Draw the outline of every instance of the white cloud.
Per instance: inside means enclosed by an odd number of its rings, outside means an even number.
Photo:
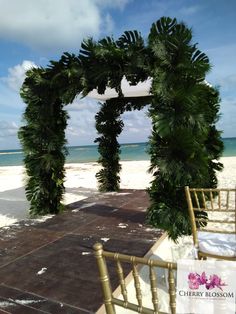
[[[19,114],[14,113],[12,110],[8,113],[1,112],[0,123],[0,150],[9,149],[19,148],[20,146],[17,134],[20,126],[21,126],[21,123],[19,115]]]
[[[37,66],[34,62],[26,60],[25,60],[21,63],[23,64],[19,64],[13,67],[8,69],[8,76],[2,79],[8,84],[9,87],[15,91],[19,92],[21,85],[22,85],[26,75],[25,76],[26,71],[27,71],[32,68]]]
[[[236,81],[236,74],[231,74],[233,75],[224,76],[222,73],[222,77],[219,78],[218,85],[220,86],[220,90],[223,90],[224,92],[228,92],[232,91],[233,92],[235,91]]]
[[[100,5],[105,6],[115,7],[121,9],[119,10],[123,10],[128,3],[129,2],[133,1],[134,0],[129,1],[131,0],[114,0],[116,1],[112,0],[95,0],[96,3],[100,6]]]
[[[67,105],[66,108],[69,112],[75,111],[88,110],[95,114],[99,109],[99,106],[97,101],[90,98],[85,98],[81,99],[80,96],[77,96],[72,104]]]
[[[99,35],[101,31],[107,31],[100,29],[105,26],[110,28],[113,24],[111,16],[105,17],[108,21],[103,23],[104,18],[102,9],[108,7],[123,9],[129,0],[65,0],[19,0],[9,0],[11,1],[0,0],[1,13],[0,14],[0,37],[22,43],[37,49],[55,51],[63,51],[74,48],[79,49],[81,40],[85,37],[90,36],[95,36]]]
[[[68,126],[66,132],[66,136],[68,140],[69,145],[79,145],[92,144],[94,140],[97,136],[95,126],[95,115],[99,110],[99,104],[94,100],[88,98],[80,99],[78,96],[73,103],[65,107],[68,111],[70,118],[68,122]]]
[[[19,128],[17,124],[15,122],[11,121],[12,122],[6,121],[0,121],[0,138],[3,138],[11,136],[16,136]]]
[[[190,6],[182,7],[179,12],[181,13],[179,14],[185,15],[187,16],[192,15],[196,13],[200,10],[201,10],[201,7],[198,5],[192,5],[194,6]]]
[[[151,120],[147,115],[147,111],[148,107],[145,107],[145,108],[139,111],[137,110],[129,112],[125,112],[122,116],[122,117],[124,124],[124,128],[122,132],[119,137],[119,141],[122,143],[135,142],[144,142],[148,140],[148,138],[151,134]]]
[[[114,28],[114,22],[110,14],[106,14],[105,18],[104,19],[104,27],[106,30],[106,32],[111,33]]]
[[[70,117],[66,133],[67,138],[70,145],[76,145],[93,144],[94,140],[98,137],[95,126],[95,117],[96,113],[100,111],[100,106],[97,101],[89,98],[79,99],[78,97],[74,102],[66,107],[69,113]],[[137,110],[129,112],[125,112],[121,117],[124,123],[124,128],[119,138],[119,142],[123,143],[132,142],[139,142],[146,141],[151,133],[151,122],[146,113],[147,111],[147,107],[140,111]]]
[[[235,67],[231,65],[235,63],[236,45],[236,44],[232,43],[227,45],[219,46],[214,48],[208,49],[205,52],[208,56],[212,65],[212,69],[210,73],[208,74],[207,79],[207,81],[209,77],[209,81],[213,81],[214,84],[219,84],[219,80],[226,77],[233,75],[235,75]]]

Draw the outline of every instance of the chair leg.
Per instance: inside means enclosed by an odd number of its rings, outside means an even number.
[[[104,301],[105,306],[107,314],[116,314],[114,305],[112,302],[112,293],[111,286],[109,278],[109,274],[108,274],[106,262],[102,254],[103,252],[103,248],[102,244],[98,243],[93,246],[95,252],[94,253],[96,258],[99,271],[100,279],[102,286]]]
[[[201,260],[207,260],[207,257],[198,252],[198,259]]]

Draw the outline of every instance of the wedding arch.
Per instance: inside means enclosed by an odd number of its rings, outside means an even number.
[[[215,127],[219,114],[219,94],[217,89],[206,83],[205,77],[210,68],[209,59],[192,42],[191,30],[183,23],[179,23],[176,19],[164,17],[153,23],[146,43],[138,31],[127,31],[117,40],[107,37],[96,42],[91,38],[83,41],[79,55],[64,53],[59,61],[51,61],[47,68],[34,68],[28,71],[21,90],[21,96],[26,104],[24,116],[25,125],[20,128],[19,133],[25,156],[24,160],[28,177],[26,195],[31,204],[30,213],[35,215],[60,212],[64,208],[61,202],[64,191],[64,166],[66,154],[66,143],[65,132],[68,117],[65,106],[73,101],[77,95],[94,96],[101,99],[100,110],[95,117],[98,136],[96,141],[100,155],[98,162],[103,166],[97,174],[100,191],[115,191],[119,189],[120,178],[119,174],[121,167],[119,161],[120,148],[117,138],[122,131],[123,125],[121,114],[126,111],[139,110],[149,104],[149,113],[152,123],[152,133],[149,141],[150,167],[153,177],[149,191],[150,205],[147,214],[148,221],[153,225],[163,229],[174,239],[181,235],[190,233],[190,228],[184,194],[184,186],[217,187],[216,171],[222,169],[222,164],[217,161],[221,155],[223,147],[219,131]]]

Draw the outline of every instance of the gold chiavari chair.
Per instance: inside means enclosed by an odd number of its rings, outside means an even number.
[[[212,189],[190,188],[186,185],[185,189],[189,212],[194,244],[198,254],[198,259],[205,259],[208,257],[219,259],[236,261],[236,189]]]
[[[117,253],[115,253],[103,250],[103,245],[97,242],[94,246],[94,252],[97,262],[99,273],[99,277],[101,282],[103,294],[103,298],[106,311],[107,314],[115,314],[116,310],[115,305],[135,312],[146,314],[162,314],[167,313],[176,314],[176,297],[175,274],[177,267],[176,263],[167,262],[159,260],[154,260],[150,258],[144,258]],[[168,273],[168,298],[169,302],[167,311],[159,311],[161,300],[158,291],[159,285],[157,273],[158,268],[165,269]],[[150,287],[150,292],[152,307],[147,307],[143,305],[143,297],[140,282],[140,273],[141,267],[145,267],[145,266],[149,268],[149,282],[148,287]],[[107,260],[115,262],[117,276],[119,280],[121,295],[120,297],[115,297],[111,287],[110,279],[107,264]],[[133,289],[135,289],[136,301],[130,302],[129,295],[126,280],[124,274],[123,263],[129,263],[134,283]]]

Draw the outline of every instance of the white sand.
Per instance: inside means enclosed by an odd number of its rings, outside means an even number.
[[[9,167],[0,167],[0,174],[1,178],[0,185],[0,227],[6,226],[28,217],[28,209],[29,205],[25,197],[24,187],[25,185],[25,181],[24,166],[11,166]],[[65,180],[66,193],[64,199],[64,203],[67,204],[75,202],[90,196],[97,192],[97,183],[95,175],[101,167],[96,163],[79,163],[77,164],[66,164],[66,182]],[[151,174],[147,173],[150,163],[149,161],[122,161],[121,182],[121,188],[128,189],[144,189],[148,187],[152,178]],[[225,167],[223,172],[218,174],[219,182],[219,186],[224,187],[236,187],[236,157],[225,157],[221,160]]]
[[[0,167],[0,174],[1,178],[0,185],[0,227],[7,226],[16,222],[16,221],[28,218],[28,212],[29,204],[25,196],[24,185],[25,187],[25,174],[23,166],[10,166],[8,167]],[[98,193],[97,188],[97,183],[95,175],[101,167],[96,163],[79,163],[77,164],[66,164],[66,179],[65,183],[66,191],[64,198],[64,203],[67,204],[75,202],[91,196],[95,193]],[[121,188],[127,188],[142,189],[147,187],[151,178],[151,174],[147,174],[147,170],[149,166],[149,161],[136,161],[134,162],[122,162],[121,183]]]

